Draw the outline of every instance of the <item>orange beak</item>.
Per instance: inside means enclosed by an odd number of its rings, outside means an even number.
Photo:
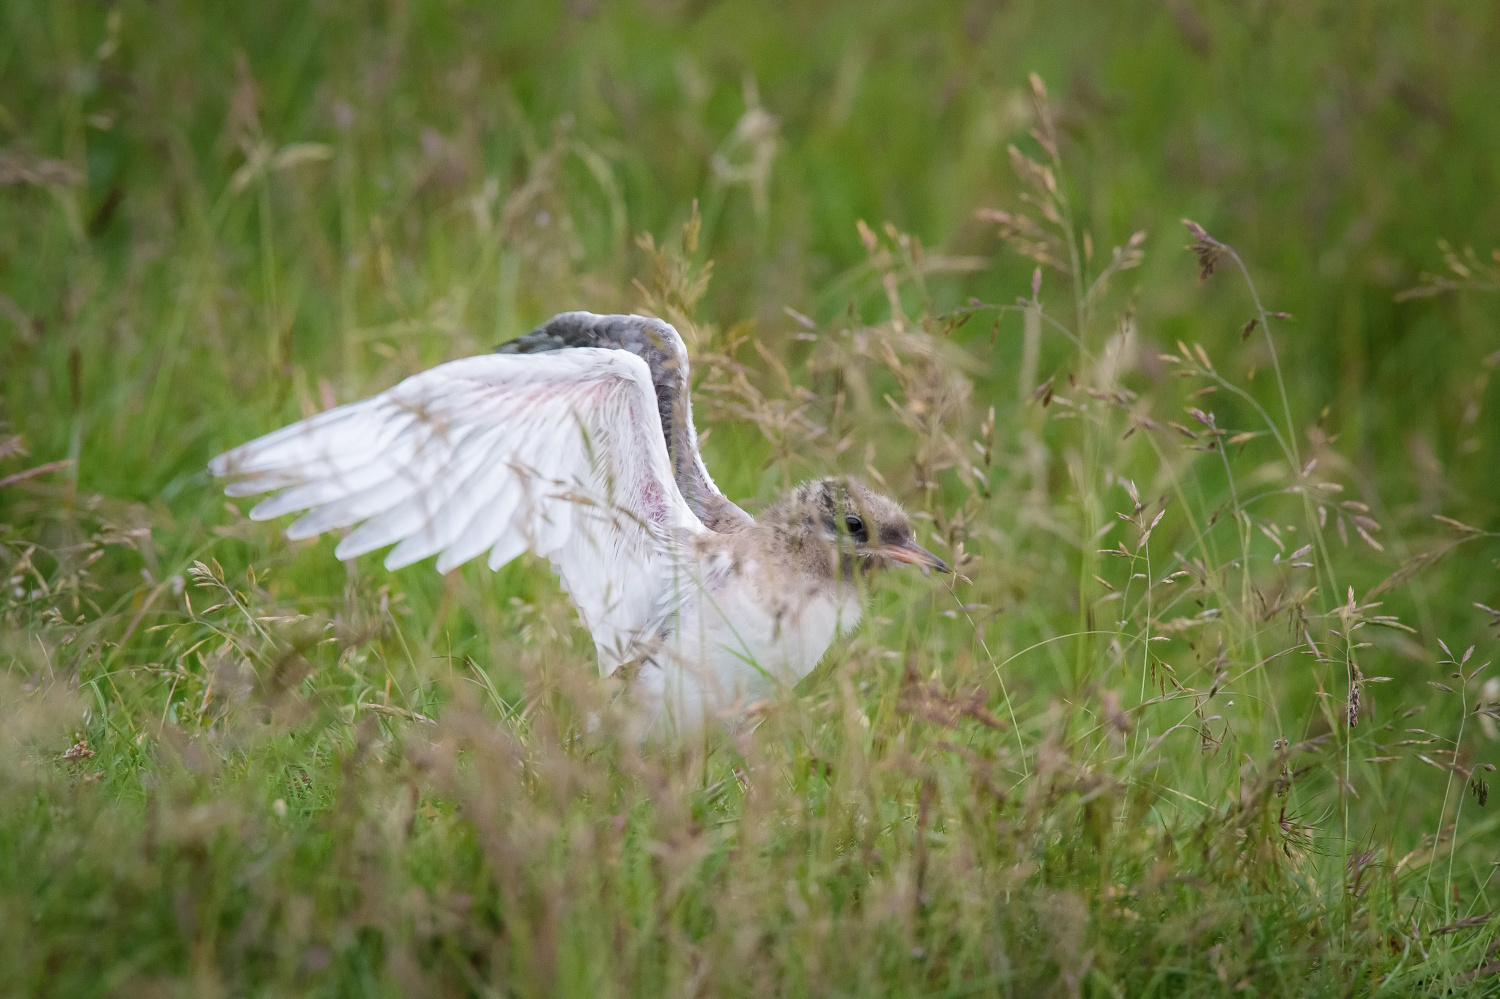
[[[884,546],[879,549],[880,554],[899,562],[922,566],[943,573],[952,573],[951,568],[939,557],[909,539],[899,545]]]

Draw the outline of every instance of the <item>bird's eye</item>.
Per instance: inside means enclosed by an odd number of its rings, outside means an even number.
[[[850,536],[859,541],[866,541],[868,536],[864,522],[859,516],[850,515],[845,517],[845,526]]]

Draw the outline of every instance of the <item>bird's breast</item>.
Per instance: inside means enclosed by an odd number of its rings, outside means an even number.
[[[726,554],[706,560],[697,598],[686,605],[668,642],[670,653],[660,664],[667,685],[679,691],[668,700],[700,699],[708,715],[769,696],[796,683],[816,666],[837,633],[855,627],[861,614],[855,588],[829,581],[786,578],[786,574],[768,572],[763,562],[753,557],[730,558]],[[696,714],[693,704],[678,709]]]

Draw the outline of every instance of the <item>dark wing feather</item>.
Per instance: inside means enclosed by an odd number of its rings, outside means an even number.
[[[738,531],[752,523],[751,517],[718,490],[699,455],[692,413],[688,358],[684,343],[673,326],[657,318],[634,315],[600,315],[581,311],[561,313],[531,332],[496,348],[498,354],[531,354],[585,347],[626,350],[642,358],[650,370],[659,416],[676,482],[690,508],[709,529],[723,534]]]

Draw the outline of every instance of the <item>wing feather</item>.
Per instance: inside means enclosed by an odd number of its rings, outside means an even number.
[[[505,469],[491,472],[499,482],[495,489],[492,500],[477,511],[465,527],[459,540],[442,552],[437,562],[437,570],[444,574],[490,550],[496,550],[502,536],[509,528],[521,498],[519,486],[505,477]]]
[[[342,496],[328,488],[312,494],[311,487],[296,487],[258,505],[251,512],[251,520],[269,520],[284,514],[312,508],[310,512],[296,520],[286,531],[287,537],[295,541],[313,537],[326,531],[348,527],[385,511],[393,505],[397,484],[389,474],[373,484]],[[278,502],[292,493],[304,493],[282,502]]]
[[[498,353],[525,355],[603,348],[627,351],[642,358],[648,365],[656,399],[656,408],[679,490],[696,516],[712,531],[726,533],[741,530],[753,523],[749,516],[720,492],[702,461],[693,420],[688,350],[674,326],[658,318],[638,315],[600,315],[577,311],[559,314],[531,332],[496,348]]]
[[[323,413],[234,449],[209,464],[214,475],[234,477],[225,492],[235,497],[280,490],[250,512],[257,521],[306,510],[286,531],[294,539],[352,526],[335,551],[344,560],[395,544],[384,563],[393,570],[437,554],[439,571],[447,572],[487,552],[493,570],[528,550],[550,559],[596,640],[602,670],[609,671],[630,658],[638,643],[649,639],[659,592],[679,569],[684,536],[706,530],[679,492],[657,413],[651,373],[645,361],[630,352],[601,347],[531,355],[490,355],[451,362],[414,376],[378,396]]]

